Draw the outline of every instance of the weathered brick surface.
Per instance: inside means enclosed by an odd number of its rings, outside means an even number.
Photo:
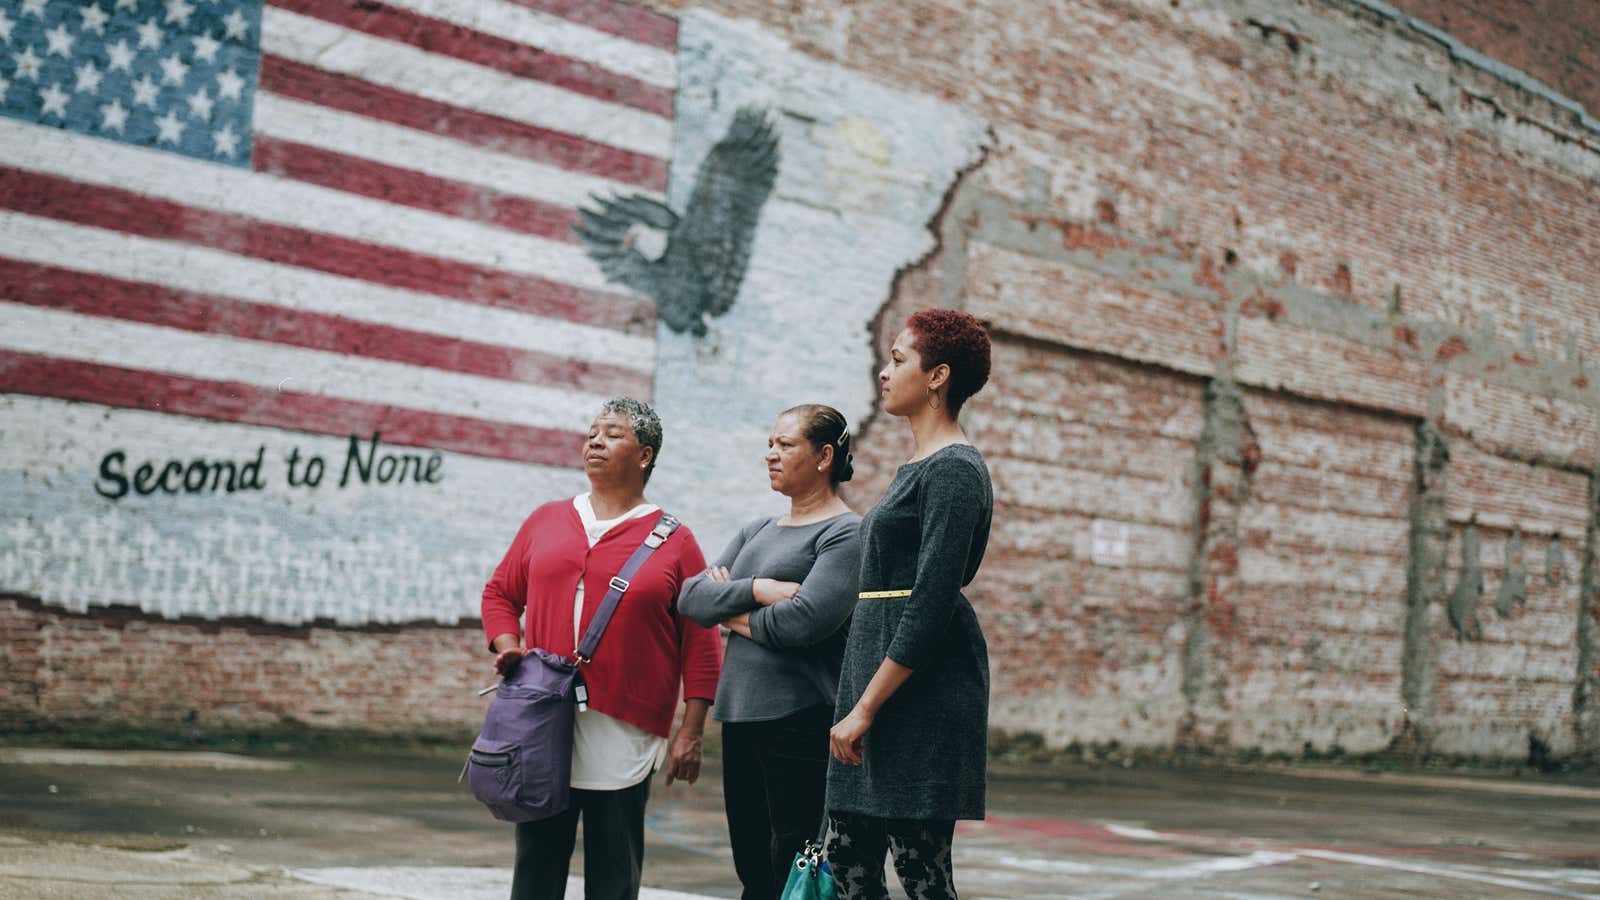
[[[1403,419],[1252,391],[1246,395],[1246,413],[1261,455],[1241,517],[1240,593],[1236,600],[1230,692],[1233,741],[1241,745],[1293,751],[1304,747],[1369,751],[1385,747],[1402,717],[1398,706],[1401,660],[1412,427]]]
[[[1600,108],[1600,54],[1595,37],[1600,31],[1600,9],[1589,3],[1566,0],[1401,0],[1391,4],[1434,26],[1450,32],[1461,41],[1536,78],[1583,104],[1592,115]]]
[[[1238,324],[1238,336],[1234,361],[1235,376],[1246,385],[1285,390],[1301,395],[1416,416],[1424,411],[1426,403],[1426,371],[1421,361],[1326,333],[1257,317],[1240,317]]]
[[[1561,359],[1566,355],[1568,334],[1576,347],[1592,359],[1600,357],[1600,300],[1594,292],[1595,261],[1600,252],[1600,215],[1593,214],[1600,194],[1595,181],[1549,166],[1542,166],[1488,136],[1468,132],[1454,137],[1449,153],[1444,192],[1449,239],[1437,255],[1449,277],[1443,292],[1417,297],[1413,310],[1429,318],[1459,322],[1475,332],[1487,332],[1516,347],[1532,337],[1526,356],[1538,359]]]
[[[482,703],[472,691],[494,679],[476,627],[415,627],[354,630],[322,627],[299,628],[195,621],[168,622],[122,607],[75,615],[16,598],[0,598],[0,635],[7,652],[0,665],[5,694],[0,694],[0,730],[54,723],[102,728],[124,723],[148,727],[261,728],[296,723],[329,728],[457,735],[472,729],[481,721]]]
[[[1574,750],[1573,684],[1578,658],[1577,642],[1579,578],[1571,566],[1553,577],[1547,568],[1549,537],[1523,532],[1521,553],[1508,557],[1509,531],[1489,526],[1478,526],[1483,593],[1474,609],[1481,636],[1466,640],[1447,622],[1436,632],[1438,671],[1434,748],[1447,752],[1488,756],[1517,756],[1527,753],[1531,736],[1561,755]],[[1526,600],[1503,615],[1495,609],[1508,564],[1521,565],[1526,581]],[[1454,528],[1448,556],[1450,585],[1454,588],[1463,575],[1462,528]],[[1572,540],[1563,540],[1568,559],[1575,559]]]
[[[1193,460],[1200,427],[1198,381],[1100,357],[1057,352],[1004,337],[995,342],[993,385],[972,400],[962,419],[989,460],[996,490],[996,525],[983,575],[970,589],[989,638],[994,688],[991,718],[998,728],[1041,732],[1052,741],[1121,741],[1155,746],[1170,741],[1184,708],[1180,692],[1183,601],[1194,511]],[[1127,566],[1096,565],[1089,533],[1095,518],[1126,523],[1130,529]]]
[[[1573,699],[1580,654],[1578,636],[1583,553],[1591,510],[1588,476],[1499,457],[1461,440],[1452,444],[1447,514],[1451,524],[1445,569],[1458,624],[1443,620],[1434,631],[1437,667],[1434,748],[1463,754],[1505,756],[1528,752],[1530,737],[1561,754],[1576,748]],[[1510,569],[1520,570],[1525,586],[1524,598],[1502,594]],[[1469,589],[1482,578],[1479,595]]]
[[[1475,521],[1506,530],[1519,526],[1523,531],[1544,535],[1559,533],[1567,541],[1575,559],[1579,553],[1590,511],[1587,507],[1588,479],[1584,474],[1567,472],[1497,456],[1460,440],[1451,444],[1451,467],[1448,515],[1453,524]]]
[[[1294,102],[1308,87],[1289,59],[1267,59],[1241,128],[1253,138],[1244,154],[1237,203],[1240,224],[1239,251],[1246,263],[1319,291],[1377,310],[1389,306],[1398,287],[1402,299],[1438,297],[1447,287],[1439,262],[1448,239],[1448,199],[1441,191],[1449,137],[1419,104],[1395,104],[1392,99],[1352,85],[1315,93],[1316,102]]]
[[[1600,745],[1600,516],[1593,516],[1590,521],[1580,561],[1573,565],[1570,556],[1563,560],[1564,574],[1569,578],[1574,570],[1581,581],[1577,635],[1578,675],[1573,693],[1579,746],[1590,749]],[[1591,480],[1589,501],[1591,509],[1600,510],[1600,476]]]
[[[1070,264],[1039,259],[976,241],[968,249],[964,297],[968,312],[1010,330],[1067,346],[1169,367],[1191,374],[1210,375],[1221,352],[1221,318],[1214,305],[1203,300],[1147,287],[1129,279],[1105,275]]]
[[[1476,445],[1499,455],[1581,470],[1594,470],[1600,453],[1600,415],[1594,408],[1557,397],[1541,396],[1470,376],[1448,373],[1443,383],[1444,403],[1442,422],[1448,429],[1467,435]]]

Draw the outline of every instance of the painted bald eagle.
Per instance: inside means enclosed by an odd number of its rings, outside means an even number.
[[[662,203],[641,195],[603,197],[591,195],[599,210],[580,208],[581,221],[573,229],[608,280],[654,297],[660,319],[676,332],[706,334],[705,316],[721,316],[731,307],[745,276],[756,226],[776,179],[780,157],[778,142],[764,110],[746,107],[737,112],[728,130],[701,163],[687,208],[681,216]]]

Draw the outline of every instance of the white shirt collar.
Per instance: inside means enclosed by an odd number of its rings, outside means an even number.
[[[623,522],[655,512],[659,507],[648,502],[640,504],[618,517],[605,520],[597,520],[591,500],[591,493],[587,492],[573,497],[573,503],[591,545],[613,528]]]

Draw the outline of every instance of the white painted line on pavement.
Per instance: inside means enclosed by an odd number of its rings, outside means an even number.
[[[1303,849],[1296,851],[1301,856],[1335,862],[1404,871],[1476,882],[1555,896],[1592,900],[1600,894],[1573,892],[1520,879],[1486,875],[1466,870],[1398,861],[1363,855],[1321,850]]]
[[[969,849],[961,854],[961,865],[975,864],[989,871],[997,871],[995,867],[1001,867],[1024,870],[1030,872],[1083,875],[1108,874],[1114,871],[1106,867],[1066,860],[1049,859],[1002,854],[984,853],[980,856]]]
[[[1228,856],[1202,860],[1168,868],[1140,871],[1136,877],[1149,879],[1178,880],[1222,872],[1237,872],[1289,862],[1298,858],[1298,854],[1293,852],[1257,851],[1244,856]]]
[[[296,764],[288,761],[270,760],[213,751],[164,751],[82,750],[47,748],[0,748],[0,764],[11,765],[134,767],[155,768],[199,768],[260,771],[283,771],[293,769]]]
[[[1512,869],[1477,866],[1464,867],[1469,870],[1513,877],[1555,881],[1565,881],[1580,885],[1589,885],[1600,886],[1600,871],[1589,869],[1562,869],[1546,870]]]
[[[1137,840],[1166,841],[1175,840],[1179,836],[1138,827],[1118,825],[1113,823],[1104,826],[1106,830],[1116,835]]]
[[[1039,873],[1083,875],[1111,875],[1136,879],[1161,880],[1180,880],[1202,877],[1214,873],[1243,871],[1288,862],[1298,858],[1294,853],[1259,851],[1240,856],[1225,856],[1205,859],[1165,868],[1141,869],[1126,865],[1116,866],[1100,865],[1064,860],[1003,854],[985,853],[980,856],[969,850],[961,859],[965,866],[970,860],[991,873],[997,866]]]
[[[1259,851],[1246,857],[1228,857],[1161,870],[1142,871],[1131,877],[1161,879],[1163,871],[1179,872],[1212,864],[1219,866],[1214,871],[1236,871],[1293,860],[1302,857],[1370,867],[1413,872],[1482,883],[1557,896],[1600,900],[1600,894],[1567,891],[1555,886],[1524,880],[1530,878],[1567,881],[1584,886],[1600,883],[1593,873],[1582,870],[1532,873],[1483,867],[1456,867],[1404,862],[1367,855],[1325,850],[1290,847],[1283,847],[1283,852]],[[1222,841],[1201,836],[1162,832],[1142,827],[1107,824],[1106,831],[1133,840],[1184,844],[1213,843],[1234,846],[1249,843],[1258,845],[1263,842],[1245,838]],[[1251,858],[1264,855],[1285,857],[1273,862],[1246,864]]]
[[[305,882],[362,891],[370,894],[407,900],[503,900],[510,888],[511,872],[508,867],[381,867],[337,868],[320,868],[285,870],[285,875]],[[639,893],[640,900],[716,900],[703,895],[645,887]],[[573,876],[568,878],[565,900],[584,900],[584,883],[581,877]]]

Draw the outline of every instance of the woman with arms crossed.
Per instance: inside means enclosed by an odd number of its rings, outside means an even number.
[[[934,309],[912,315],[892,346],[890,361],[879,375],[883,411],[909,420],[916,454],[899,469],[883,497],[862,520],[860,588],[840,677],[835,724],[830,733],[828,859],[844,900],[887,897],[883,861],[888,850],[907,895],[922,900],[955,899],[950,850],[955,819],[983,819],[985,809],[988,688],[987,646],[972,606],[961,593],[981,564],[989,533],[993,500],[986,464],[956,422],[961,405],[987,381],[990,365],[989,337],[980,322],[965,313]]]
[[[562,900],[580,816],[585,832],[584,887],[586,900],[634,900],[639,894],[642,873],[644,816],[651,774],[666,760],[667,782],[698,779],[703,727],[719,674],[719,642],[715,633],[676,614],[681,584],[704,568],[703,555],[687,527],[678,527],[632,577],[591,661],[581,666],[590,706],[576,715],[573,741],[570,808],[555,817],[518,824],[511,900]],[[592,490],[576,497],[543,504],[529,516],[483,592],[482,621],[499,673],[510,673],[531,646],[562,655],[573,654],[615,576],[660,519],[663,512],[644,498],[644,488],[661,447],[661,421],[647,403],[616,397],[602,407],[583,446],[583,465]],[[682,683],[684,720],[669,745],[668,739]]]
[[[850,438],[844,416],[831,407],[811,403],[784,411],[773,426],[765,459],[772,489],[791,498],[787,516],[758,518],[744,527],[710,569],[685,584],[679,607],[702,625],[726,624],[731,632],[716,698],[715,717],[722,722],[724,796],[735,869],[743,885],[742,900],[774,900],[782,890],[792,858],[815,833],[821,820],[836,683],[844,648],[844,626],[856,601],[860,518],[837,497],[837,484],[851,479]]]

